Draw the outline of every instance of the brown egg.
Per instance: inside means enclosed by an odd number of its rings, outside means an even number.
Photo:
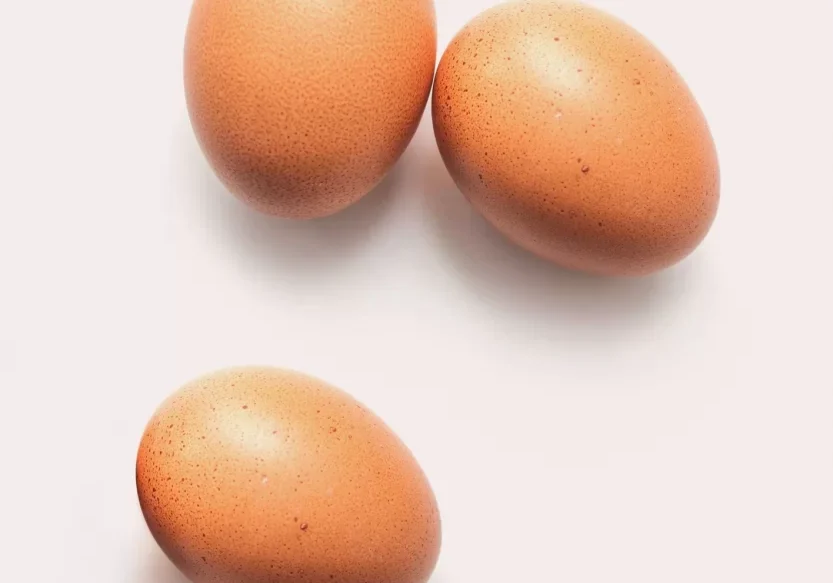
[[[582,4],[550,1],[522,1],[500,5],[478,16],[456,36],[441,61],[434,86],[433,119],[440,152],[454,180],[476,209],[503,234],[527,250],[568,268],[606,275],[642,275],[667,267],[687,256],[705,236],[715,217],[719,196],[719,167],[713,140],[701,110],[679,74],[648,40],[618,19]]]
[[[441,539],[438,509],[430,486],[409,450],[378,417],[346,394],[314,378],[294,372],[268,368],[241,368],[221,371],[193,381],[171,397],[156,411],[141,440],[136,471],[139,500],[147,523],[158,544],[183,573],[196,583],[425,583],[437,562]]]
[[[278,216],[303,219],[330,215],[357,201],[378,184],[406,148],[417,127],[430,93],[436,57],[436,27],[433,0],[194,0],[187,31],[184,61],[186,98],[192,124],[204,154],[223,183],[233,193],[261,211]]]

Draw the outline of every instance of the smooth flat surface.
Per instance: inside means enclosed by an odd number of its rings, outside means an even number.
[[[190,2],[78,2],[4,3],[0,11],[0,202],[0,477],[0,579],[49,583],[182,583],[148,535],[137,506],[133,474],[136,449],[144,425],[162,399],[192,377],[227,365],[256,363],[295,367],[343,387],[380,414],[414,451],[435,488],[444,521],[444,548],[433,583],[579,582],[588,583],[776,582],[829,583],[833,578],[833,307],[833,139],[833,9],[830,2],[808,0],[780,3],[596,0],[653,39],[691,86],[712,126],[723,169],[722,207],[711,235],[689,260],[656,278],[631,281],[591,280],[559,271],[510,246],[473,214],[443,170],[426,116],[419,134],[385,186],[345,214],[311,224],[291,224],[254,215],[223,191],[198,152],[186,115],[181,80],[181,47]],[[440,1],[438,10],[441,50],[466,21],[494,1]]]

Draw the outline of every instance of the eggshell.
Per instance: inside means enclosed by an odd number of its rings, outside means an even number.
[[[378,183],[404,151],[416,129],[430,92],[436,58],[436,22],[432,0],[195,0],[192,9],[185,42],[184,77],[188,110],[198,141],[215,172],[230,191],[264,213],[302,219],[330,215],[357,201]]]
[[[476,17],[456,36],[441,60],[434,86],[433,115],[436,138],[446,166],[460,189],[480,213],[508,238],[536,254],[568,268],[606,275],[642,275],[670,266],[688,255],[704,239],[715,217],[719,198],[719,168],[714,143],[702,112],[680,75],[648,40],[627,25],[602,11],[577,3],[556,1],[520,1],[500,5]]]
[[[439,514],[431,487],[411,453],[380,419],[348,395],[319,380],[296,372],[267,368],[241,368],[224,370],[191,382],[167,400],[154,414],[141,440],[136,469],[139,500],[149,528],[164,552],[194,583],[425,583],[435,566],[441,542]]]

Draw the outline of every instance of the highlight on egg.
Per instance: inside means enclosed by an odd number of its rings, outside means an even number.
[[[426,583],[435,566],[441,545],[440,517],[433,491],[412,453],[377,416],[344,392],[316,378],[292,371],[265,367],[245,367],[218,371],[190,382],[166,400],[153,415],[141,440],[136,463],[136,481],[140,506],[151,533],[167,556],[193,583],[365,583],[372,580],[389,583]]]
[[[306,219],[331,215],[356,202],[378,185],[407,147],[415,132],[430,94],[437,52],[435,12],[432,0],[235,0],[194,0],[187,29],[184,58],[185,97],[190,118],[201,149],[220,180],[232,193],[259,211],[280,217]]]
[[[556,0],[523,0],[501,4],[477,16],[454,38],[441,60],[435,80],[432,107],[435,134],[443,160],[456,184],[479,213],[509,239],[539,256],[567,268],[603,275],[631,276],[649,274],[680,262],[702,242],[715,219],[719,200],[719,166],[715,147],[707,122],[691,91],[671,64],[645,37],[612,15],[579,3]]]

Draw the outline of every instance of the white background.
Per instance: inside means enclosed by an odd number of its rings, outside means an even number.
[[[145,424],[161,400],[190,378],[231,364],[275,364],[312,373],[348,390],[382,416],[412,448],[435,487],[444,522],[444,547],[433,583],[581,582],[585,583],[833,582],[833,284],[833,6],[826,0],[779,2],[595,0],[649,36],[682,72],[710,121],[722,163],[722,205],[710,237],[690,259],[658,277],[628,281],[593,280],[563,273],[511,247],[473,215],[442,169],[428,119],[384,188],[335,218],[309,224],[292,224],[255,215],[222,191],[197,149],[185,112],[180,59],[189,1],[78,1],[3,2],[0,11],[0,268],[0,581],[47,583],[182,583],[150,538],[138,509],[133,478],[136,447]],[[439,0],[440,49],[465,22],[494,1]]]

